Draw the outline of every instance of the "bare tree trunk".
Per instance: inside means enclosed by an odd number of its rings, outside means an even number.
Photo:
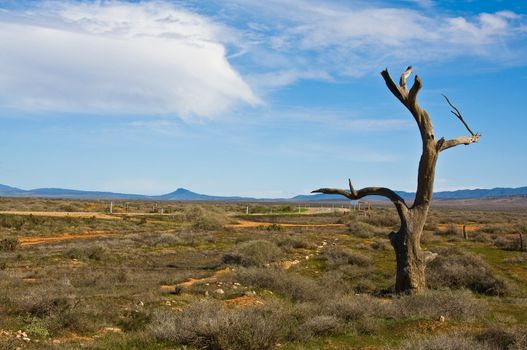
[[[408,207],[403,198],[390,189],[379,187],[366,187],[356,192],[349,180],[349,192],[339,189],[322,188],[312,192],[342,195],[353,200],[357,200],[369,195],[383,196],[391,200],[398,212],[401,223],[399,231],[390,233],[389,237],[396,256],[397,268],[395,288],[396,292],[419,293],[426,289],[425,271],[427,262],[432,260],[438,255],[422,249],[420,243],[423,230],[432,198],[436,164],[440,152],[461,144],[467,145],[478,141],[480,134],[475,134],[466,123],[457,108],[443,95],[448,103],[453,109],[452,113],[463,123],[471,135],[448,140],[443,138],[436,140],[431,120],[427,112],[417,104],[417,95],[422,85],[420,78],[417,75],[410,90],[407,89],[406,80],[410,75],[412,70],[411,66],[401,75],[399,85],[394,83],[386,69],[381,74],[387,86],[394,96],[410,111],[416,122],[419,129],[422,141],[422,153],[419,164],[416,195],[412,207]]]

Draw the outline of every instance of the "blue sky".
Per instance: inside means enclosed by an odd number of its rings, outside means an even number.
[[[206,194],[270,197],[287,197],[322,187],[344,187],[349,176],[357,187],[380,185],[402,190],[414,191],[421,142],[412,118],[386,88],[379,72],[387,66],[395,80],[410,63],[425,84],[419,96],[420,104],[430,112],[438,136],[449,138],[465,135],[467,130],[451,114],[440,93],[448,95],[474,129],[484,134],[479,143],[442,152],[436,174],[436,190],[526,186],[527,117],[527,3],[523,1],[436,1],[432,0],[376,1],[227,0],[223,1],[0,1],[0,148],[0,183],[23,188],[55,187],[151,194],[161,194],[183,187]]]

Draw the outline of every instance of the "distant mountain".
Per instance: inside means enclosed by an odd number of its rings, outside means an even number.
[[[175,191],[170,193],[159,196],[155,196],[155,199],[164,200],[179,200],[183,201],[187,200],[194,201],[226,201],[249,200],[255,200],[254,198],[250,198],[234,196],[212,196],[201,194],[199,194],[183,188],[180,188]]]
[[[130,194],[110,192],[77,190],[57,188],[41,188],[29,190],[25,190],[0,184],[0,196],[13,197],[33,197],[54,198],[77,199],[105,199],[128,200],[157,200],[161,201],[165,200],[178,201],[226,201],[249,200],[256,200],[255,198],[251,198],[236,196],[212,196],[193,192],[183,188],[179,188],[175,191],[167,194],[150,196],[148,195]]]
[[[451,199],[475,199],[499,197],[520,196],[527,196],[527,187],[521,187],[517,188],[503,188],[463,190],[434,192],[433,199],[439,199],[444,200]],[[293,197],[292,200],[305,201],[323,201],[348,200],[343,197],[337,195],[319,194],[315,194],[311,195],[301,195]],[[396,191],[396,193],[406,200],[413,200],[416,193],[401,191]],[[367,198],[384,199],[384,197],[372,196]]]
[[[7,196],[16,196],[24,193],[27,192],[18,188],[12,187],[5,185],[1,185],[0,183],[0,195]]]
[[[40,188],[23,192],[25,193],[21,196],[32,197],[61,198],[95,199],[149,199],[149,196],[134,194],[127,194],[110,192],[92,191],[74,190],[70,189],[52,188]],[[4,195],[1,192],[0,190],[0,195]]]
[[[234,196],[212,196],[193,192],[184,188],[180,188],[173,192],[161,195],[154,196],[108,192],[94,191],[89,191],[55,188],[41,188],[29,190],[25,190],[5,185],[0,185],[0,196],[11,197],[34,197],[57,198],[86,199],[153,200],[190,201],[345,201],[345,198],[337,195],[318,194],[306,195],[300,195],[287,199],[280,198],[274,199],[262,199]],[[438,192],[434,193],[434,199],[475,199],[496,197],[527,196],[527,187],[520,187],[518,188],[504,188],[482,189],[447,191]],[[400,191],[396,192],[405,199],[410,200],[414,198],[415,193]],[[374,196],[368,198],[379,199],[384,198]]]

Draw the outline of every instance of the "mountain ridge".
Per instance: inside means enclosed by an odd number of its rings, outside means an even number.
[[[24,190],[16,187],[0,184],[0,196],[9,197],[34,197],[53,198],[76,199],[114,199],[176,201],[348,201],[344,197],[333,195],[321,194],[299,195],[289,198],[258,198],[235,196],[217,196],[197,193],[184,188],[179,188],[172,192],[160,195],[147,195],[133,194],[105,191],[91,191],[57,188],[40,188],[29,190]],[[514,188],[506,187],[498,187],[490,189],[465,189],[450,191],[440,191],[434,193],[434,199],[438,200],[445,199],[473,199],[499,197],[527,196],[527,186]],[[415,193],[403,191],[395,191],[406,200],[410,200],[414,198]],[[381,199],[383,198],[374,196],[371,198],[377,198]]]

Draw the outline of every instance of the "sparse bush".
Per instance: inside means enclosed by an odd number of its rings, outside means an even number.
[[[387,250],[390,248],[390,244],[384,240],[380,240],[378,239],[371,243],[371,247],[376,250]]]
[[[390,227],[400,224],[400,219],[396,214],[392,212],[388,212],[384,211],[380,212],[374,210],[372,214],[364,218],[363,221],[368,224],[380,227]]]
[[[0,227],[9,228],[13,228],[18,231],[20,231],[22,227],[25,223],[27,218],[26,218],[22,216],[12,215],[0,215]]]
[[[292,324],[290,313],[287,307],[278,302],[269,302],[264,305],[253,307],[236,309],[227,315],[228,323],[223,330],[221,344],[223,349],[244,350],[262,350],[275,348],[277,342],[285,337],[290,331]]]
[[[126,312],[119,322],[119,326],[125,331],[136,331],[144,329],[150,322],[152,318],[152,316],[149,312],[145,311],[135,310],[131,310]]]
[[[258,268],[239,269],[237,276],[239,281],[243,284],[248,285],[264,289],[268,289],[280,293],[289,297],[295,301],[301,301],[318,300],[323,299],[324,291],[315,280],[290,272],[275,268],[268,268],[264,269]]]
[[[233,349],[262,350],[274,348],[277,342],[288,334],[289,314],[282,305],[275,303],[259,306],[228,311],[217,304],[205,301],[192,304],[180,312],[157,312],[148,328],[148,332],[157,340],[168,341],[201,349]]]
[[[362,238],[370,238],[374,236],[376,229],[372,226],[366,223],[361,222],[357,221],[354,221],[348,225],[348,232],[353,235]]]
[[[267,225],[261,225],[257,227],[258,230],[271,231],[281,231],[283,230],[283,226],[279,224],[273,223],[272,224],[265,226]]]
[[[100,261],[106,258],[109,254],[108,248],[102,245],[93,245],[85,248],[77,247],[73,247],[67,250],[64,254],[65,257],[72,259],[82,259],[84,258],[92,260]]]
[[[327,246],[323,249],[322,256],[326,261],[328,266],[333,268],[341,265],[350,264],[360,266],[368,266],[372,264],[372,261],[370,257],[354,252],[349,249],[336,246]]]
[[[264,266],[264,265],[278,260],[282,255],[282,250],[273,243],[265,240],[254,240],[241,243],[237,246],[235,252],[224,255],[223,262],[229,264],[240,264],[244,266]]]
[[[275,240],[277,245],[281,248],[287,252],[291,252],[294,249],[310,248],[313,246],[309,242],[300,238],[292,236],[289,236],[284,238],[280,237]]]
[[[427,277],[428,285],[432,288],[442,288],[446,287],[456,289],[467,288],[475,292],[490,295],[504,295],[508,293],[509,289],[505,281],[494,275],[488,264],[483,261],[480,257],[469,253],[461,252],[455,249],[443,249],[438,252],[438,257],[429,264],[427,268]]]
[[[467,320],[472,319],[481,313],[483,309],[481,302],[474,298],[470,292],[466,291],[429,291],[423,294],[409,295],[401,296],[395,299],[392,304],[393,312],[396,317],[424,318],[429,319],[438,319],[441,315],[448,319]]]
[[[186,208],[184,213],[185,221],[190,223],[191,227],[195,230],[210,231],[222,230],[223,226],[227,221],[224,215],[222,215],[216,211],[207,210],[200,206]]]
[[[321,305],[325,313],[353,323],[353,322],[367,318],[382,316],[386,314],[386,310],[379,300],[367,294],[363,294],[354,296],[344,295],[327,300]]]
[[[445,335],[440,335],[427,338],[417,338],[409,341],[401,347],[401,350],[494,350],[494,349],[478,342],[466,335],[460,334],[449,334]]]
[[[4,252],[13,251],[19,246],[19,242],[17,238],[8,237],[10,238],[5,238],[1,240],[0,241],[0,251]]]
[[[346,324],[341,320],[334,316],[326,315],[314,315],[307,319],[304,323],[300,324],[294,333],[294,338],[302,340],[306,340],[313,337],[320,336],[327,336],[339,334],[345,330]]]

